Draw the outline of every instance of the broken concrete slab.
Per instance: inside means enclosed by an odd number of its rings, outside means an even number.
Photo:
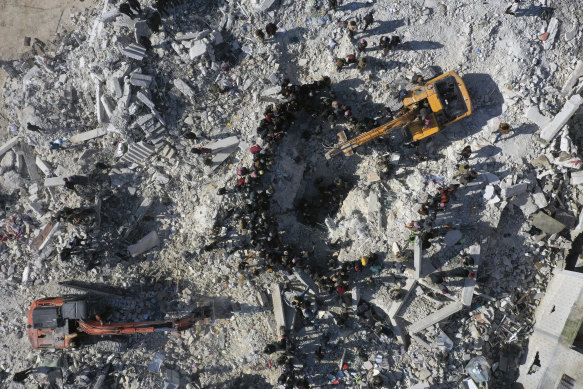
[[[258,12],[266,12],[275,4],[276,0],[264,0],[258,9]]]
[[[208,49],[208,45],[206,43],[202,42],[197,42],[191,47],[189,51],[189,55],[190,59],[194,59],[203,55],[207,53]]]
[[[81,133],[75,135],[70,138],[71,143],[76,144],[92,139],[102,136],[106,135],[108,131],[106,127],[101,127],[103,128],[99,128]]]
[[[160,241],[158,235],[156,231],[152,231],[133,245],[128,246],[128,251],[133,258],[159,245]]]
[[[139,43],[140,37],[144,37],[148,38],[150,37],[152,33],[146,21],[137,21],[134,25],[134,33],[136,42]]]
[[[133,43],[123,49],[122,52],[124,55],[136,60],[140,61],[143,60],[146,54],[146,49],[140,45]]]
[[[478,268],[481,262],[480,255],[481,249],[480,245],[472,245],[469,249],[469,254],[472,258],[474,262],[473,266],[471,267],[471,271],[475,273],[473,278],[466,278],[464,282],[464,286],[462,290],[461,298],[462,302],[465,307],[470,307],[472,301],[474,290],[476,285],[476,281]]]
[[[543,46],[545,50],[547,50],[551,49],[553,45],[558,31],[559,23],[558,19],[553,17],[550,21],[547,28],[548,38],[544,41],[543,42]]]
[[[0,147],[0,157],[1,157],[9,150],[16,146],[19,141],[19,138],[17,137],[13,137],[15,138],[12,138]]]
[[[422,270],[423,266],[422,245],[422,241],[419,236],[415,236],[414,247],[414,261],[415,279],[418,279],[422,277],[423,272]]]
[[[187,40],[200,40],[206,37],[211,33],[211,29],[207,29],[199,32],[177,33],[174,39],[178,41]]]
[[[550,122],[549,118],[541,114],[536,106],[531,106],[526,112],[526,118],[537,125],[541,128],[545,126]]]
[[[451,230],[446,233],[446,234],[444,238],[445,244],[448,246],[452,246],[459,242],[463,235],[462,235],[461,231],[457,230]]]
[[[175,79],[173,82],[176,88],[181,91],[184,95],[190,98],[194,97],[194,92],[193,90],[187,83],[180,79]]]
[[[229,157],[232,153],[236,151],[239,145],[239,139],[235,136],[231,136],[210,144],[207,147],[211,149],[213,155],[212,160],[212,164],[209,166],[205,166],[205,174],[209,174],[213,171]]]
[[[549,235],[560,233],[566,226],[562,223],[544,213],[541,211],[535,214],[531,223],[534,226]]]
[[[281,92],[282,88],[281,86],[274,86],[263,91],[261,95],[262,96],[269,96],[278,94]]]
[[[65,180],[66,176],[59,176],[55,177],[51,177],[45,178],[44,182],[44,186],[47,187],[64,186],[65,184]]]
[[[96,114],[98,122],[99,123],[105,123],[109,120],[106,116],[105,110],[102,104],[102,100],[101,99],[103,95],[102,89],[102,85],[99,81],[95,83],[96,87]]]
[[[39,156],[37,156],[35,162],[37,166],[43,173],[46,177],[48,177],[52,175],[52,171],[48,164],[45,162],[41,160]]]
[[[514,185],[501,187],[501,198],[506,199],[519,195],[525,192],[527,192],[526,191],[528,187],[528,183],[519,183]]]
[[[133,144],[129,146],[128,150],[120,160],[122,162],[130,162],[140,164],[144,164],[148,159],[155,151],[154,147],[149,145],[144,142],[138,142],[140,143]]]
[[[451,303],[435,312],[420,320],[410,325],[407,329],[408,333],[414,334],[430,326],[439,322],[460,311],[464,306],[462,302],[457,301]]]
[[[541,139],[547,142],[551,141],[575,113],[579,107],[583,102],[583,98],[579,95],[573,95],[565,104],[561,110],[553,119],[553,120],[542,129],[540,136]]]
[[[271,294],[272,300],[275,319],[277,326],[277,332],[281,327],[286,328],[285,313],[284,313],[282,296],[281,295],[280,284],[275,284],[272,289]]]
[[[145,105],[152,110],[155,110],[155,105],[149,98],[147,95],[141,92],[138,92],[136,95],[137,98]]]
[[[149,88],[152,84],[153,80],[153,76],[148,75],[136,72],[132,72],[130,76],[130,84],[136,86],[142,87],[145,88]]]
[[[60,223],[56,221],[55,225],[50,223],[46,225],[32,242],[31,241],[30,248],[34,251],[40,251],[45,248],[52,239],[60,227]]]
[[[576,65],[573,71],[566,81],[562,89],[561,90],[561,94],[566,97],[569,97],[573,90],[575,86],[578,82],[580,77],[583,76],[583,61],[579,60]]]
[[[574,171],[576,172],[571,172],[571,185],[579,185],[583,183],[583,171]]]

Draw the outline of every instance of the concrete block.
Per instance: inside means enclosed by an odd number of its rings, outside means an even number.
[[[469,253],[473,260],[474,260],[474,264],[471,269],[476,275],[473,279],[467,278],[464,281],[464,286],[462,290],[461,300],[464,306],[467,307],[471,306],[471,304],[475,287],[478,268],[481,263],[480,253],[481,249],[480,245],[472,245],[469,249]]]
[[[134,26],[134,29],[135,39],[138,44],[139,42],[140,37],[144,36],[144,37],[148,38],[150,37],[152,33],[147,24],[145,21],[137,21]]]
[[[274,86],[263,91],[261,95],[264,96],[268,96],[278,94],[281,92],[281,86]]]
[[[547,125],[550,121],[550,119],[545,116],[541,114],[536,106],[531,106],[526,112],[526,118],[537,125],[541,128],[542,128]]]
[[[119,102],[120,107],[124,109],[126,109],[129,107],[131,99],[131,85],[129,81],[128,77],[124,83],[123,95]]]
[[[541,132],[540,137],[542,139],[545,141],[550,142],[557,134],[575,113],[579,107],[583,102],[583,98],[579,95],[573,95],[565,104],[559,113],[555,116],[553,120],[544,127]]]
[[[60,226],[59,222],[56,222],[54,225],[49,223],[44,227],[36,238],[31,242],[30,247],[33,251],[40,251],[45,248],[52,239],[58,230]]]
[[[152,110],[156,109],[154,104],[144,93],[140,92],[138,92],[136,96],[138,99],[139,100],[149,108]]]
[[[553,17],[550,21],[546,32],[550,33],[547,39],[547,40],[543,42],[543,48],[546,50],[551,49],[553,45],[558,31],[559,23],[558,19],[557,19]]]
[[[106,123],[108,120],[105,113],[105,110],[102,104],[101,97],[103,96],[102,85],[100,82],[96,82],[96,114],[98,122],[99,123]]]
[[[277,326],[276,332],[279,332],[280,327],[286,327],[285,315],[283,307],[283,303],[279,284],[275,284],[272,289],[272,293],[271,294],[272,300],[275,319]]]
[[[155,151],[153,147],[143,142],[141,142],[134,144],[130,145],[128,151],[120,160],[122,162],[127,162],[140,164],[144,164],[148,159]]]
[[[136,72],[132,72],[130,76],[130,84],[132,85],[146,88],[150,88],[151,85],[153,81],[153,77],[152,76]]]
[[[109,118],[113,117],[113,113],[115,109],[115,106],[107,95],[102,95],[101,98],[101,103],[106,115]]]
[[[205,166],[205,174],[209,174],[213,171],[229,157],[232,153],[236,151],[239,144],[239,140],[236,136],[232,136],[218,141],[208,145],[207,147],[211,149],[213,154],[212,162],[212,166]]]
[[[531,223],[534,226],[549,235],[555,234],[561,232],[566,226],[562,223],[544,213],[541,211],[535,214]]]
[[[133,245],[128,246],[128,250],[131,256],[135,257],[159,245],[160,241],[158,235],[156,231],[152,231]]]
[[[275,4],[276,0],[264,0],[260,7],[259,8],[259,12],[265,12],[267,11]]]
[[[544,208],[548,205],[548,201],[547,201],[545,196],[543,192],[539,190],[532,195],[533,199],[533,200],[538,207],[540,208]]]
[[[0,157],[2,157],[7,151],[11,149],[18,144],[19,140],[19,138],[17,137],[13,137],[0,147]]]
[[[576,172],[571,172],[571,185],[578,185],[583,183],[583,171],[574,171]]]
[[[77,144],[85,141],[99,137],[107,134],[107,132],[108,132],[106,127],[103,127],[77,134],[71,137],[70,140],[73,144]]]
[[[189,51],[189,55],[190,59],[194,59],[207,53],[208,49],[208,45],[206,43],[202,42],[197,42],[191,47]]]
[[[421,278],[423,273],[422,270],[423,264],[422,259],[423,261],[422,252],[422,241],[419,236],[415,236],[414,249],[414,261],[415,279],[417,279]]]
[[[583,61],[579,60],[576,65],[574,70],[568,78],[565,83],[561,91],[561,94],[566,97],[568,97],[577,83],[580,77],[583,76]]]
[[[65,184],[65,180],[66,176],[59,176],[55,177],[51,177],[45,178],[44,182],[44,186],[47,187],[64,186]]]
[[[184,95],[190,98],[194,97],[194,92],[193,90],[187,83],[180,79],[175,79],[173,82],[176,88],[181,91]]]
[[[179,41],[188,40],[200,40],[206,37],[211,33],[211,29],[207,29],[199,32],[177,33],[175,37],[175,40]]]
[[[146,53],[146,49],[140,45],[133,43],[123,49],[122,52],[125,55],[133,59],[140,61],[145,57]]]
[[[24,143],[21,146],[22,155],[26,165],[28,174],[30,179],[34,182],[40,180],[41,176],[40,178],[31,147],[28,144]]]
[[[37,166],[43,173],[46,177],[48,177],[52,175],[52,173],[51,169],[47,163],[41,160],[39,156],[37,156],[35,162]]]
[[[527,183],[520,183],[515,185],[507,187],[502,187],[501,190],[501,198],[505,199],[522,194],[523,193],[527,191],[528,185]]]
[[[122,97],[123,95],[123,91],[121,83],[119,78],[117,77],[113,77],[109,79],[111,80],[110,81],[112,92],[118,99]]]

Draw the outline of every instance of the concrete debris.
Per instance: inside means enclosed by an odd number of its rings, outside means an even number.
[[[552,121],[543,128],[540,135],[540,138],[545,141],[550,142],[567,123],[569,119],[573,116],[583,102],[583,98],[579,95],[573,95],[565,104],[561,110],[552,120]]]
[[[141,61],[145,58],[146,54],[146,49],[138,44],[133,43],[123,48],[122,53],[126,56],[136,60]]]
[[[29,31],[20,15],[6,11],[20,28],[2,35],[2,75],[0,162],[0,293],[0,329],[5,345],[0,351],[0,381],[23,387],[246,387],[364,388],[511,387],[518,380],[525,387],[576,386],[579,362],[577,333],[583,224],[582,123],[583,64],[580,51],[583,10],[575,0],[529,5],[515,4],[508,10],[497,2],[464,2],[463,6],[431,0],[406,3],[267,0],[175,1],[84,2],[62,18],[57,32]],[[34,357],[25,324],[32,301],[74,288],[88,296],[106,296],[117,308],[99,316],[99,325],[152,321],[162,323],[151,336],[121,335],[105,342],[106,353],[95,353],[82,336],[73,339],[78,348],[56,363]],[[399,128],[359,148],[339,146],[337,134],[359,143],[396,117]],[[422,108],[435,109],[422,95],[422,90],[439,93],[444,115],[433,116]],[[473,113],[446,128],[447,121],[464,114],[463,86],[468,89]],[[165,332],[180,326],[182,317],[201,317],[191,329]],[[82,315],[81,304],[63,307],[56,314]],[[417,105],[408,115],[404,113],[415,82]],[[453,68],[464,83],[445,76]],[[46,25],[49,14],[39,13],[38,24]],[[325,159],[335,149],[341,156]]]
[[[152,231],[137,242],[135,244],[128,246],[128,251],[132,257],[135,257],[146,252],[159,245],[160,241],[158,235],[156,231]]]

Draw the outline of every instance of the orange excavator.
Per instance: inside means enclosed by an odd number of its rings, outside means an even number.
[[[100,317],[108,308],[101,297],[78,295],[63,297],[46,298],[34,301],[31,306],[28,314],[27,333],[33,349],[66,349],[78,347],[82,341],[87,340],[85,335],[109,336],[168,331],[182,331],[191,327],[200,321],[209,321],[213,316],[213,308],[212,304],[203,305],[190,314],[179,319],[171,320],[153,321],[126,323],[104,323]]]
[[[402,96],[403,106],[394,120],[347,141],[344,131],[338,134],[340,142],[336,147],[326,153],[325,158],[329,159],[343,153],[347,156],[353,155],[353,150],[362,145],[387,134],[393,130],[407,127],[411,133],[413,141],[417,141],[439,132],[443,128],[472,114],[470,97],[463,81],[453,70],[435,78],[407,92]]]

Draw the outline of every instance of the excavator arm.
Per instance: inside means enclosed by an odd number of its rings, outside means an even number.
[[[404,127],[415,119],[418,110],[411,110],[406,113],[383,125],[360,135],[352,139],[344,141],[335,148],[325,154],[327,160],[343,153],[348,156],[353,155],[353,150],[362,145],[387,134],[391,131],[395,129]]]
[[[128,334],[147,333],[167,331],[183,331],[193,326],[197,321],[197,317],[194,313],[181,319],[162,321],[152,321],[128,323],[105,323],[95,320],[78,320],[78,330],[93,335],[119,335]]]

